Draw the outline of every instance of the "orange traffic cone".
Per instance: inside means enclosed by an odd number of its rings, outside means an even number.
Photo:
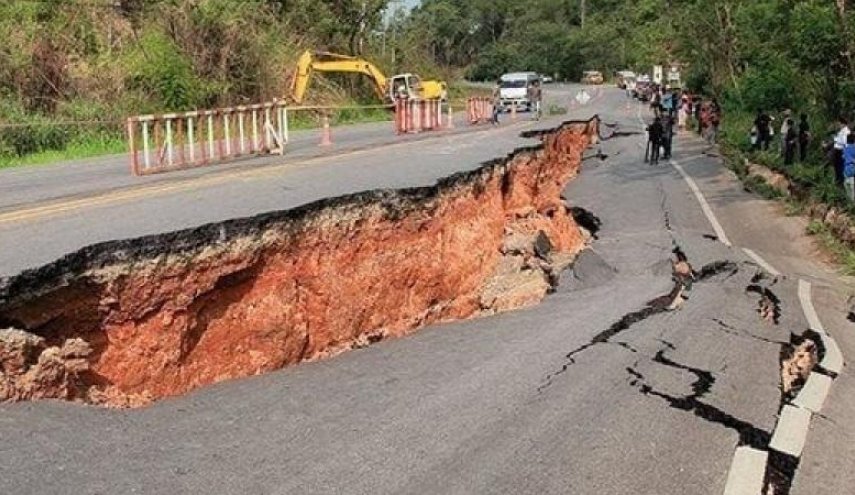
[[[319,146],[332,146],[329,118],[326,114],[323,116],[322,131],[321,140]]]

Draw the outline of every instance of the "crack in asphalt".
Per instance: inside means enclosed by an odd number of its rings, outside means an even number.
[[[685,396],[675,396],[657,390],[647,383],[643,374],[633,367],[627,367],[627,372],[633,377],[629,384],[637,386],[643,395],[656,397],[662,399],[673,409],[691,413],[707,422],[720,425],[737,432],[739,436],[739,445],[749,445],[755,448],[765,449],[771,437],[770,433],[746,421],[740,419],[714,406],[700,400],[705,395],[709,392],[715,381],[714,375],[708,371],[680,364],[664,357],[663,350],[659,350],[653,360],[659,364],[676,369],[687,371],[695,375],[696,379],[692,384],[693,393]]]
[[[666,357],[664,349],[660,349],[654,356],[653,361],[671,368],[683,370],[695,375],[696,379],[691,385],[693,392],[688,398],[702,398],[710,391],[716,380],[712,372],[692,367],[678,363]]]
[[[717,261],[705,265],[697,275],[691,268],[683,251],[677,246],[674,251],[679,263],[684,261],[691,271],[691,276],[680,275],[676,270],[673,274],[674,286],[670,292],[648,301],[643,308],[625,314],[606,329],[594,335],[590,341],[568,352],[564,357],[565,361],[559,369],[548,374],[542,384],[536,389],[539,393],[551,386],[555,379],[564,373],[576,363],[576,356],[585,351],[599,344],[614,344],[634,352],[638,352],[625,342],[616,343],[611,341],[612,338],[629,329],[634,325],[658,314],[676,309],[674,305],[679,298],[683,298],[683,291],[690,285],[692,280],[708,280],[723,272],[729,272],[728,277],[738,272],[739,268],[735,263],[728,261]]]
[[[785,342],[769,339],[752,334],[749,332],[740,330],[732,326],[717,318],[712,318],[712,321],[718,324],[719,330],[730,335],[749,339],[776,345],[782,345],[786,344]]]

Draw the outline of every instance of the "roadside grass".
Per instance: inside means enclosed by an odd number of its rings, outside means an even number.
[[[805,162],[797,162],[791,165],[785,165],[775,136],[773,140],[773,149],[765,151],[753,150],[747,134],[753,124],[753,116],[745,113],[727,116],[721,133],[720,147],[726,166],[732,170],[743,183],[745,189],[770,200],[783,201],[785,214],[789,216],[804,214],[808,202],[816,202],[835,207],[851,216],[855,217],[855,207],[845,196],[834,180],[833,173],[821,151],[817,149],[812,150]],[[831,229],[821,221],[812,219],[805,232],[817,240],[821,248],[830,254],[845,275],[855,275],[855,250],[835,236]],[[768,184],[760,177],[749,175],[746,161],[764,166],[787,177],[798,192],[797,197],[786,197]]]
[[[855,275],[855,251],[847,246],[836,237],[825,224],[817,220],[812,220],[807,227],[806,232],[819,241],[821,247],[829,253],[840,266],[841,272],[847,276],[851,276]]]
[[[0,169],[15,167],[43,165],[70,160],[89,158],[126,152],[127,147],[123,132],[109,130],[93,131],[81,128],[68,130],[64,130],[60,138],[39,139],[45,132],[41,130],[48,127],[51,131],[58,126],[50,122],[33,124],[27,131],[17,131],[10,141],[14,143],[27,139],[26,147],[10,145],[0,137]],[[345,108],[330,113],[330,125],[334,126],[361,123],[391,121],[393,117],[392,110],[385,108]],[[316,129],[322,126],[322,113],[306,111],[292,113],[289,117],[289,128],[295,130]],[[20,154],[15,151],[16,146],[28,150]]]
[[[13,167],[43,165],[52,163],[121,153],[127,150],[123,130],[114,128],[98,127],[94,128],[67,126],[61,121],[39,116],[25,115],[19,112],[6,118],[12,122],[25,122],[27,127],[0,133],[0,169]],[[330,126],[392,121],[395,115],[390,108],[356,108],[357,102],[347,102],[355,107],[328,111]],[[487,85],[459,83],[449,86],[449,101],[454,111],[464,111],[468,97],[490,97],[493,89]],[[289,130],[317,129],[323,126],[323,112],[306,110],[292,112],[289,116]],[[88,113],[84,115],[73,114],[71,118],[96,118]],[[552,115],[553,109],[549,108],[548,113]]]
[[[13,167],[41,165],[69,160],[88,158],[99,156],[122,153],[127,150],[127,145],[123,137],[106,135],[98,137],[90,136],[84,139],[73,140],[61,149],[46,149],[20,156],[16,155],[0,155],[0,169]]]

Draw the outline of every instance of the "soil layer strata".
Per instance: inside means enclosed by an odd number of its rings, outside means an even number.
[[[577,174],[583,150],[597,138],[598,119],[587,122],[567,122],[556,129],[536,135],[543,144],[522,149],[470,171],[444,178],[431,187],[396,190],[378,190],[319,201],[302,207],[175,232],[90,246],[42,267],[0,280],[0,330],[0,362],[0,400],[63,399],[130,408],[223,380],[269,372],[302,361],[316,359],[386,338],[401,336],[431,323],[461,319],[536,304],[553,287],[559,273],[584,246],[586,237],[560,195],[567,182]]]

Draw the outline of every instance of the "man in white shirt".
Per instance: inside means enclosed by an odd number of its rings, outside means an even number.
[[[833,155],[834,163],[833,162],[836,182],[841,185],[843,184],[843,151],[846,146],[848,137],[850,133],[847,120],[845,117],[839,117],[839,131],[835,136],[833,145],[834,149]]]

